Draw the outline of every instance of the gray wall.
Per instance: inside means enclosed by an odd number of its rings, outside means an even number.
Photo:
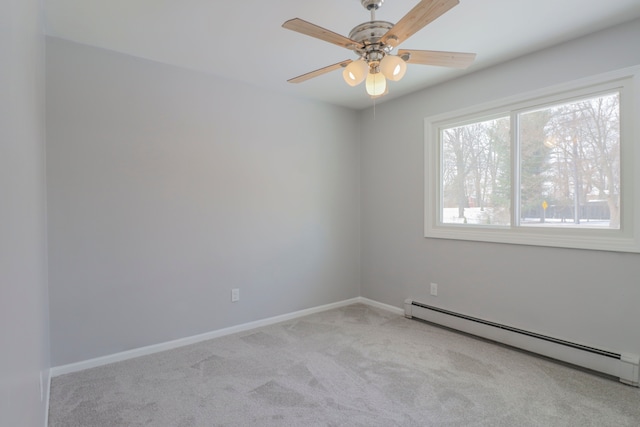
[[[408,296],[469,314],[594,345],[640,353],[640,341],[637,337],[640,255],[429,239],[423,238],[423,119],[432,115],[639,63],[640,55],[634,44],[640,37],[640,20],[524,57],[394,101],[361,113],[266,92],[255,87],[51,38],[47,44],[47,102],[49,241],[53,365],[61,365],[307,308],[360,295],[399,307]],[[232,287],[241,288],[241,301],[232,305],[228,296]],[[429,281],[440,285],[438,298],[428,296]],[[409,72],[429,72],[416,66]]]
[[[636,21],[508,62],[376,107],[376,111],[366,110],[361,115],[362,143],[362,293],[364,297],[401,307],[404,298],[410,297],[448,309],[589,344],[640,354],[640,309],[640,255],[635,254],[547,248],[432,239],[424,238],[423,210],[424,196],[424,118],[433,115],[612,70],[640,64],[640,21]],[[439,283],[439,296],[429,296],[429,282]],[[409,72],[429,72],[413,65]]]
[[[0,256],[0,426],[43,426],[45,421],[46,386],[48,381],[49,355],[48,312],[46,267],[45,186],[44,173],[44,38],[40,30],[40,2],[33,0],[3,2],[0,6]],[[42,373],[44,393],[41,399],[40,377]]]
[[[287,97],[242,84],[56,39],[47,39],[47,159],[52,349],[52,365],[58,366],[351,298],[360,295],[359,153],[358,114],[351,110]],[[240,287],[240,302],[230,303],[230,289]]]

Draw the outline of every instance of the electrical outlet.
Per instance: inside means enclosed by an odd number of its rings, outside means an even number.
[[[233,288],[231,291],[231,302],[235,302],[239,301],[240,297],[239,288]]]
[[[437,296],[438,292],[438,285],[435,283],[431,283],[430,286],[430,294],[433,296]]]

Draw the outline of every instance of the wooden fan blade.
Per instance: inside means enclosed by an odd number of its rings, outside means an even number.
[[[442,15],[455,6],[459,4],[459,0],[422,0],[387,32],[381,39],[383,43],[396,47],[412,35]]]
[[[348,49],[353,50],[360,45],[359,43],[346,37],[321,27],[298,18],[294,18],[285,22],[282,26],[284,28],[304,34]]]
[[[288,82],[293,83],[300,83],[310,79],[321,75],[337,69],[345,67],[353,61],[349,59],[320,69],[310,72],[288,80]]]
[[[450,52],[442,51],[412,50],[398,50],[397,54],[401,57],[408,54],[411,55],[410,56],[406,63],[440,66],[463,69],[468,67],[474,60],[477,54],[473,53]]]

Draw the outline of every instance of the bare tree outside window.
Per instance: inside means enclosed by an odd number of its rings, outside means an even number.
[[[520,225],[527,226],[600,227],[619,229],[620,225],[620,118],[619,93],[613,93],[560,105],[553,106],[519,115],[520,171],[521,186]]]
[[[443,200],[442,223],[509,225],[510,221],[510,131],[509,116],[442,130],[442,187]]]

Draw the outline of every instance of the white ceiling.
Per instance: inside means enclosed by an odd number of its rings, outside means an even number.
[[[286,83],[286,79],[347,59],[355,59],[352,51],[281,28],[282,23],[291,18],[298,17],[346,36],[353,27],[370,19],[369,12],[362,8],[359,0],[273,0],[269,1],[247,0],[46,0],[46,30],[48,35],[249,83],[273,90],[357,109],[372,106],[363,86],[352,88],[345,84],[338,70],[299,84]],[[403,81],[390,83],[389,93],[380,102],[549,46],[620,23],[640,17],[640,0],[461,0],[460,4],[401,44],[400,48],[470,52],[477,52],[477,60],[466,71],[410,64]],[[376,19],[396,22],[416,4],[419,0],[386,0]]]

